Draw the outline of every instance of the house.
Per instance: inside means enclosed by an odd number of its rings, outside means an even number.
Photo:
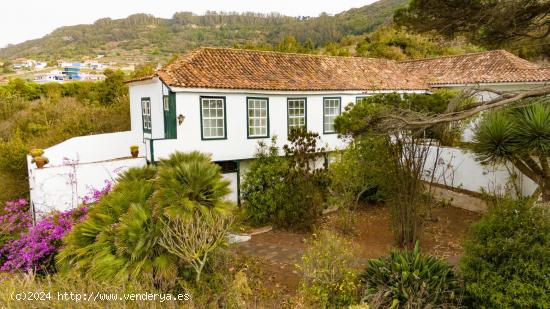
[[[302,126],[319,134],[323,145],[329,150],[342,149],[346,144],[334,132],[334,120],[348,104],[377,93],[412,93],[429,94],[434,88],[465,88],[489,85],[504,89],[521,89],[540,86],[550,82],[550,69],[542,68],[502,50],[413,61],[397,62],[389,60],[354,57],[342,57],[217,48],[202,48],[187,54],[152,75],[130,81],[129,86],[131,121],[131,131],[125,132],[74,138],[47,149],[45,155],[51,160],[48,168],[38,170],[29,163],[29,175],[32,201],[35,208],[45,209],[52,199],[45,192],[55,192],[57,200],[70,200],[73,208],[85,186],[98,186],[105,178],[115,178],[114,168],[119,172],[131,166],[154,163],[176,151],[199,151],[211,154],[212,160],[220,164],[225,177],[231,180],[233,192],[229,198],[238,201],[240,177],[254,157],[258,141],[277,136],[279,145],[286,144],[289,128]],[[61,184],[47,184],[56,176],[64,173],[79,181],[70,188],[60,189]],[[475,180],[468,189],[477,190],[494,180],[482,177]],[[140,145],[141,158],[129,159],[129,145]],[[491,93],[483,93],[479,100],[491,98]],[[69,197],[60,197],[62,189]],[[104,174],[107,164],[111,170]],[[473,168],[478,168],[474,159]]]
[[[61,83],[64,81],[64,77],[61,71],[59,70],[53,70],[48,73],[44,73],[36,74],[34,76],[34,82],[39,83],[43,83],[56,82]]]

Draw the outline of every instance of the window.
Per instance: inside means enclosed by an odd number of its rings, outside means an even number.
[[[202,139],[226,139],[225,101],[225,97],[201,97],[201,125]]]
[[[151,133],[152,124],[151,121],[151,103],[150,98],[143,98],[141,99],[142,109],[142,113],[143,131],[147,133]]]
[[[269,136],[269,115],[268,98],[247,98],[247,112],[248,138],[260,138]]]
[[[360,96],[356,97],[356,103],[359,103],[366,99],[368,96]]]
[[[340,109],[341,102],[340,98],[324,98],[323,111],[323,134],[331,133],[335,133],[334,128],[334,121],[337,116],[340,115],[341,107]]]
[[[288,133],[294,128],[299,128],[301,127],[306,128],[306,98],[291,98],[287,100],[288,116]]]
[[[169,96],[163,96],[163,107],[164,111],[169,111]]]

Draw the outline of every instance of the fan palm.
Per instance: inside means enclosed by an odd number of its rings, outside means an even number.
[[[550,105],[541,102],[527,107],[497,111],[486,115],[476,129],[472,148],[480,161],[488,163],[511,163],[526,176],[539,185],[536,195],[542,192],[542,202],[550,202],[550,170],[548,159],[550,152]]]
[[[228,212],[230,204],[223,199],[230,191],[228,181],[222,179],[221,168],[217,165],[211,162],[209,156],[196,152],[192,152],[187,154],[179,153],[172,154],[167,160],[161,162],[159,169],[157,182],[158,188],[155,195],[155,203],[159,209],[163,210],[165,215],[181,216],[188,219],[197,211],[206,214],[213,211],[223,214]]]
[[[177,257],[159,244],[166,216],[180,216],[184,218],[192,217],[195,212],[208,213],[212,212],[223,213],[227,212],[231,204],[223,199],[229,192],[229,182],[222,180],[219,166],[211,162],[209,156],[196,152],[190,153],[176,153],[160,163],[158,167],[147,167],[130,169],[122,175],[112,192],[105,196],[90,209],[87,219],[74,227],[65,240],[65,246],[58,256],[58,263],[61,269],[76,269],[95,279],[102,280],[113,280],[121,282],[137,279],[162,287],[170,287],[175,284],[181,264]]]

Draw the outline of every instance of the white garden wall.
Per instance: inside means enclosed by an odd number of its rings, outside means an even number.
[[[66,165],[66,164],[99,162],[114,159],[130,157],[130,146],[135,145],[139,146],[140,156],[145,156],[145,148],[142,137],[132,131],[113,133],[99,134],[72,138],[46,149],[44,155],[50,160],[49,167]],[[29,166],[32,167],[29,159]]]
[[[31,204],[38,218],[49,212],[56,210],[62,211],[74,208],[81,204],[84,196],[89,195],[92,189],[102,189],[105,185],[105,181],[115,181],[120,174],[132,167],[137,167],[144,166],[147,161],[143,158],[130,158],[92,163],[71,164],[47,167],[41,169],[34,168],[29,170],[29,177]]]
[[[463,189],[475,192],[485,192],[501,194],[507,192],[516,193],[515,187],[519,188],[519,193],[525,196],[531,195],[536,189],[537,185],[532,181],[515,170],[512,166],[508,167],[501,165],[496,166],[492,165],[484,165],[476,160],[474,154],[462,149],[456,148],[431,146],[425,168],[426,172],[425,176],[425,180],[430,181],[435,165],[435,171],[434,178],[435,182],[446,186]],[[519,176],[514,182],[510,176],[510,173],[515,173]]]
[[[146,165],[145,154],[145,148],[141,138],[131,131],[93,135],[72,138],[61,143],[44,150],[44,156],[48,158],[50,162],[44,169],[37,169],[30,156],[27,159],[31,203],[37,216],[42,215],[53,210],[66,210],[78,206],[81,202],[82,197],[86,196],[92,188],[97,189],[103,188],[106,180],[115,180],[119,174],[131,167]],[[140,157],[135,159],[130,157],[130,145],[139,145]]]

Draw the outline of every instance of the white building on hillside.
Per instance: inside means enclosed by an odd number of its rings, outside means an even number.
[[[462,88],[487,85],[501,89],[516,89],[539,86],[550,82],[550,69],[542,68],[504,51],[496,51],[405,62],[355,57],[338,57],[217,48],[201,48],[186,55],[151,76],[129,81],[131,131],[125,132],[74,138],[45,150],[50,162],[44,169],[37,169],[29,162],[29,174],[32,202],[36,211],[74,207],[88,187],[100,187],[105,179],[116,178],[117,174],[129,167],[154,163],[176,151],[199,151],[211,154],[212,160],[220,164],[226,177],[232,180],[233,194],[229,197],[237,202],[241,174],[254,156],[258,141],[277,136],[279,145],[285,145],[290,127],[301,126],[320,134],[323,145],[332,150],[342,148],[346,145],[334,132],[334,120],[347,105],[366,96],[378,93],[428,93],[435,88]],[[498,170],[487,176],[485,169],[464,154],[472,168],[479,168],[476,172],[468,171],[460,176],[465,189],[475,191],[494,182],[504,181]],[[141,158],[129,159],[129,146],[140,145]],[[477,178],[471,181],[465,178],[473,176]]]

